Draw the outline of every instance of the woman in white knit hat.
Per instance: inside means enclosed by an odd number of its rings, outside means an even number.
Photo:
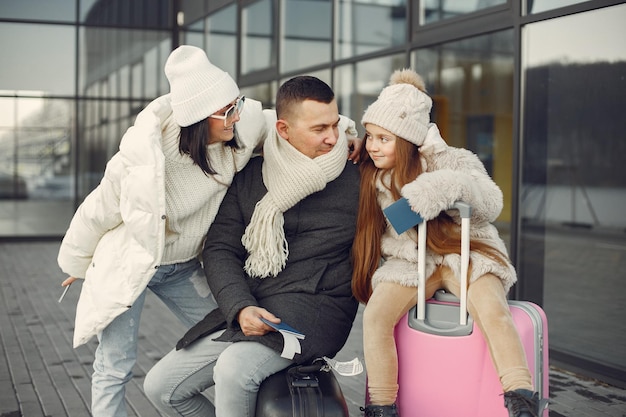
[[[445,212],[456,200],[463,200],[472,206],[471,271],[469,278],[468,303],[470,313],[483,332],[503,388],[505,403],[510,416],[521,417],[537,416],[539,405],[522,346],[507,305],[506,294],[516,280],[516,273],[508,258],[506,248],[492,223],[503,209],[502,192],[489,176],[479,158],[467,149],[449,147],[441,137],[436,125],[430,122],[431,98],[426,94],[423,81],[417,73],[407,69],[392,73],[390,85],[384,88],[376,101],[368,107],[362,119],[366,132],[366,142],[362,150],[360,207],[353,249],[354,264],[353,293],[360,302],[366,303],[363,319],[364,354],[368,376],[368,391],[370,403],[364,409],[366,417],[395,417],[399,415],[395,403],[398,391],[398,361],[394,336],[395,324],[415,304],[418,279],[417,256],[417,232],[416,227],[398,235],[385,220],[382,209],[404,196],[413,210],[428,222],[426,270],[426,298],[431,297],[437,289],[444,288],[458,296],[460,287],[460,232],[453,212]]]
[[[61,269],[70,276],[62,285],[68,287],[77,277],[84,278],[77,310],[73,344],[76,348],[97,335],[99,341],[93,366],[92,391],[92,413],[94,417],[119,417],[127,415],[124,397],[125,383],[130,380],[136,359],[138,327],[147,287],[151,289],[189,328],[217,306],[207,284],[198,258],[206,233],[235,174],[243,168],[266,135],[266,125],[260,102],[244,98],[230,75],[211,63],[202,49],[190,46],[181,46],[172,52],[164,66],[172,92],[153,100],[137,117],[135,123],[122,138],[119,150],[108,163],[101,183],[79,207],[61,244],[58,260]]]

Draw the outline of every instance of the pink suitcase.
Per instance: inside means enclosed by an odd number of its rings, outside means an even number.
[[[461,293],[460,303],[453,295],[438,292],[437,296],[427,302],[418,298],[418,303],[397,325],[395,331],[399,364],[399,390],[397,403],[401,417],[450,417],[454,416],[475,417],[508,417],[508,412],[504,405],[502,389],[483,336],[466,312],[466,290]],[[535,388],[540,394],[540,399],[549,399],[548,337],[546,316],[542,309],[533,303],[521,301],[510,301],[509,306],[524,347],[531,372],[534,378]],[[462,220],[462,274],[466,281],[469,258],[469,227],[470,207],[463,203],[457,203],[454,208],[460,209]],[[424,221],[419,226],[418,259],[421,277],[424,276],[426,229]],[[421,279],[419,293],[423,298],[425,281]],[[547,406],[541,415],[547,417],[549,413]],[[461,287],[466,289],[467,285],[462,282]]]

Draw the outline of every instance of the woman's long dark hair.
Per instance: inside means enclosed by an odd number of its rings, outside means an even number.
[[[208,118],[186,127],[181,127],[179,138],[179,150],[182,154],[186,154],[190,156],[194,163],[198,165],[207,176],[218,173],[212,167],[207,152],[209,125]],[[235,126],[233,139],[223,144],[235,149],[240,148]]]

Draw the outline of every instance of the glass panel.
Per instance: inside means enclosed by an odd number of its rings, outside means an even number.
[[[331,57],[332,15],[332,2],[328,0],[282,0],[281,29],[281,72],[287,72],[310,66],[318,65],[330,62]]]
[[[626,120],[623,115],[626,104],[626,50],[618,39],[625,39],[626,4],[531,24],[524,27],[522,65],[524,81],[523,170],[520,213],[522,222],[521,261],[524,282],[540,295],[549,319],[551,349],[615,369],[623,374],[626,369],[626,323],[623,318],[626,301],[626,282],[623,278],[626,267],[626,225],[626,172],[624,167]]]
[[[130,96],[130,92],[131,88],[130,83],[130,65],[125,65],[114,71],[119,74],[119,93],[118,97],[122,97],[126,98]],[[96,94],[95,97],[102,97],[102,94]],[[98,85],[98,81],[95,82],[95,87],[99,86]],[[124,113],[128,113],[128,110],[125,110]],[[129,102],[123,102],[127,104]]]
[[[277,90],[277,82],[270,82],[241,88],[241,94],[254,99],[258,101],[262,102],[263,108],[275,108],[275,98]]]
[[[106,135],[108,125],[117,125],[111,120],[106,120],[101,118],[102,109],[105,102],[96,100],[88,100],[80,102],[79,111],[79,115],[81,122],[79,126],[79,136],[81,139],[79,149],[80,170],[78,173],[80,199],[86,197],[88,193],[96,187],[102,178],[106,164],[113,154],[106,149],[119,145],[120,136],[111,136],[115,133],[115,129],[111,129],[112,133],[110,137]],[[122,111],[126,111],[131,106],[127,105],[122,108]],[[122,114],[120,123],[124,123],[125,119]]]
[[[256,71],[271,68],[276,66],[276,55],[274,37],[275,30],[274,17],[274,2],[271,0],[260,0],[243,8],[242,12],[241,43],[241,57],[242,61],[241,66],[242,74],[247,74]]]
[[[196,46],[200,48],[204,49],[204,21],[202,20],[188,26],[185,31],[181,31],[181,44]]]
[[[160,93],[164,93],[168,90],[159,89],[159,80],[162,76],[163,72],[164,62],[162,65],[159,59],[159,51],[157,45],[146,52],[144,56],[144,63],[145,69],[143,82],[145,86],[145,97],[157,97]]]
[[[163,68],[169,54],[170,42],[167,32],[122,30],[118,29],[84,28],[82,38],[86,40],[86,47],[81,54],[86,60],[81,67],[81,90],[85,96],[105,99],[81,101],[79,112],[79,136],[81,140],[79,150],[80,169],[77,173],[79,200],[83,198],[100,182],[106,163],[116,151],[123,133],[132,125],[136,116],[150,100],[169,91],[169,86]],[[120,101],[109,101],[113,97]]]
[[[165,63],[170,54],[171,50],[171,39],[168,37],[163,37],[158,46],[159,56],[158,62],[156,67],[158,76],[159,84],[159,88],[157,94],[151,97],[155,97],[162,94],[168,93],[170,89],[169,83],[164,73],[164,69]]]
[[[38,0],[0,0],[0,16],[4,19],[15,19],[56,21],[71,22],[75,22],[76,18],[76,7],[75,0],[48,0],[44,1]]]
[[[91,25],[120,27],[122,26],[138,28],[171,28],[172,20],[170,9],[169,0],[96,0],[80,0],[80,21],[85,24]]]
[[[73,212],[74,190],[71,150],[73,139],[73,118],[72,101],[45,98],[25,97],[0,98],[0,236],[33,236],[62,235],[69,224]]]
[[[319,78],[321,80],[328,84],[328,85],[332,87],[331,80],[331,73],[330,69],[321,69],[323,70],[316,71],[306,72],[308,73],[302,75],[308,75]]]
[[[425,24],[434,22],[472,13],[476,11],[502,4],[506,4],[507,0],[423,0],[419,3],[423,5],[421,11],[421,22]]]
[[[529,14],[538,13],[574,4],[581,3],[588,0],[526,0],[526,13]]]
[[[131,69],[131,93],[133,98],[141,99],[144,95],[144,90],[143,86],[144,78],[144,72],[143,61],[139,61],[132,64]]]
[[[206,8],[207,4],[209,0],[190,0],[185,1],[180,1],[177,6],[182,13],[184,18],[183,26],[187,26],[191,22],[201,21],[203,17],[207,15]],[[212,6],[215,6],[216,0],[211,0]]]
[[[407,16],[407,6],[405,0],[339,0],[337,4],[337,17],[335,27],[336,34],[335,59],[342,59],[376,51],[405,43],[406,38]]]
[[[512,131],[513,79],[513,34],[512,30],[495,33],[444,44],[439,46],[415,51],[412,58],[414,63],[413,67],[422,75],[433,101],[432,120],[437,123],[443,137],[449,145],[470,149],[478,155],[492,177],[502,190],[504,195],[504,208],[496,223],[504,241],[508,242],[511,217],[512,191],[512,162],[513,150]]]
[[[360,116],[371,103],[375,101],[381,91],[388,83],[389,77],[394,70],[407,67],[403,53],[359,62],[339,67],[335,70],[334,85],[334,90],[339,106],[340,114],[350,115],[356,123],[360,136],[364,135],[365,131],[360,123]]]
[[[237,14],[237,6],[233,4],[213,14],[206,19],[206,37],[207,53],[211,62],[230,74],[234,78],[236,78],[237,50]]]
[[[331,71],[328,69],[324,69],[317,71],[313,71],[286,77],[280,80],[280,86],[283,83],[296,76],[305,75],[312,76],[318,78],[332,87],[331,84]]]
[[[2,47],[2,59],[3,65],[0,65],[0,90],[31,90],[51,95],[74,95],[75,91],[74,83],[75,77],[75,28],[68,26],[33,24],[23,24],[1,23],[0,28],[0,38],[4,41],[10,39],[11,47]]]
[[[93,97],[101,97],[142,98],[135,95],[150,92],[149,99],[168,91],[167,81],[162,81],[165,77],[163,70],[169,51],[163,51],[162,42],[169,44],[170,33],[166,31],[153,31],[94,28],[81,28],[81,34],[79,90],[82,95]],[[118,83],[116,87],[103,88],[112,77],[116,77]],[[141,86],[145,83],[146,78],[152,79],[152,85],[144,91]]]

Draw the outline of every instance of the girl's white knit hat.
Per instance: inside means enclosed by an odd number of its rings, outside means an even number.
[[[395,135],[419,146],[423,145],[430,123],[430,113],[432,106],[432,99],[427,95],[423,80],[416,72],[410,69],[397,70],[391,75],[389,85],[382,90],[377,100],[366,109],[361,122],[364,127],[368,122],[388,130]]]
[[[170,85],[171,104],[174,119],[179,126],[185,127],[205,119],[235,100],[239,95],[239,88],[231,76],[226,72],[212,64],[203,50],[193,46],[183,45],[173,50],[166,62],[164,69]]]

